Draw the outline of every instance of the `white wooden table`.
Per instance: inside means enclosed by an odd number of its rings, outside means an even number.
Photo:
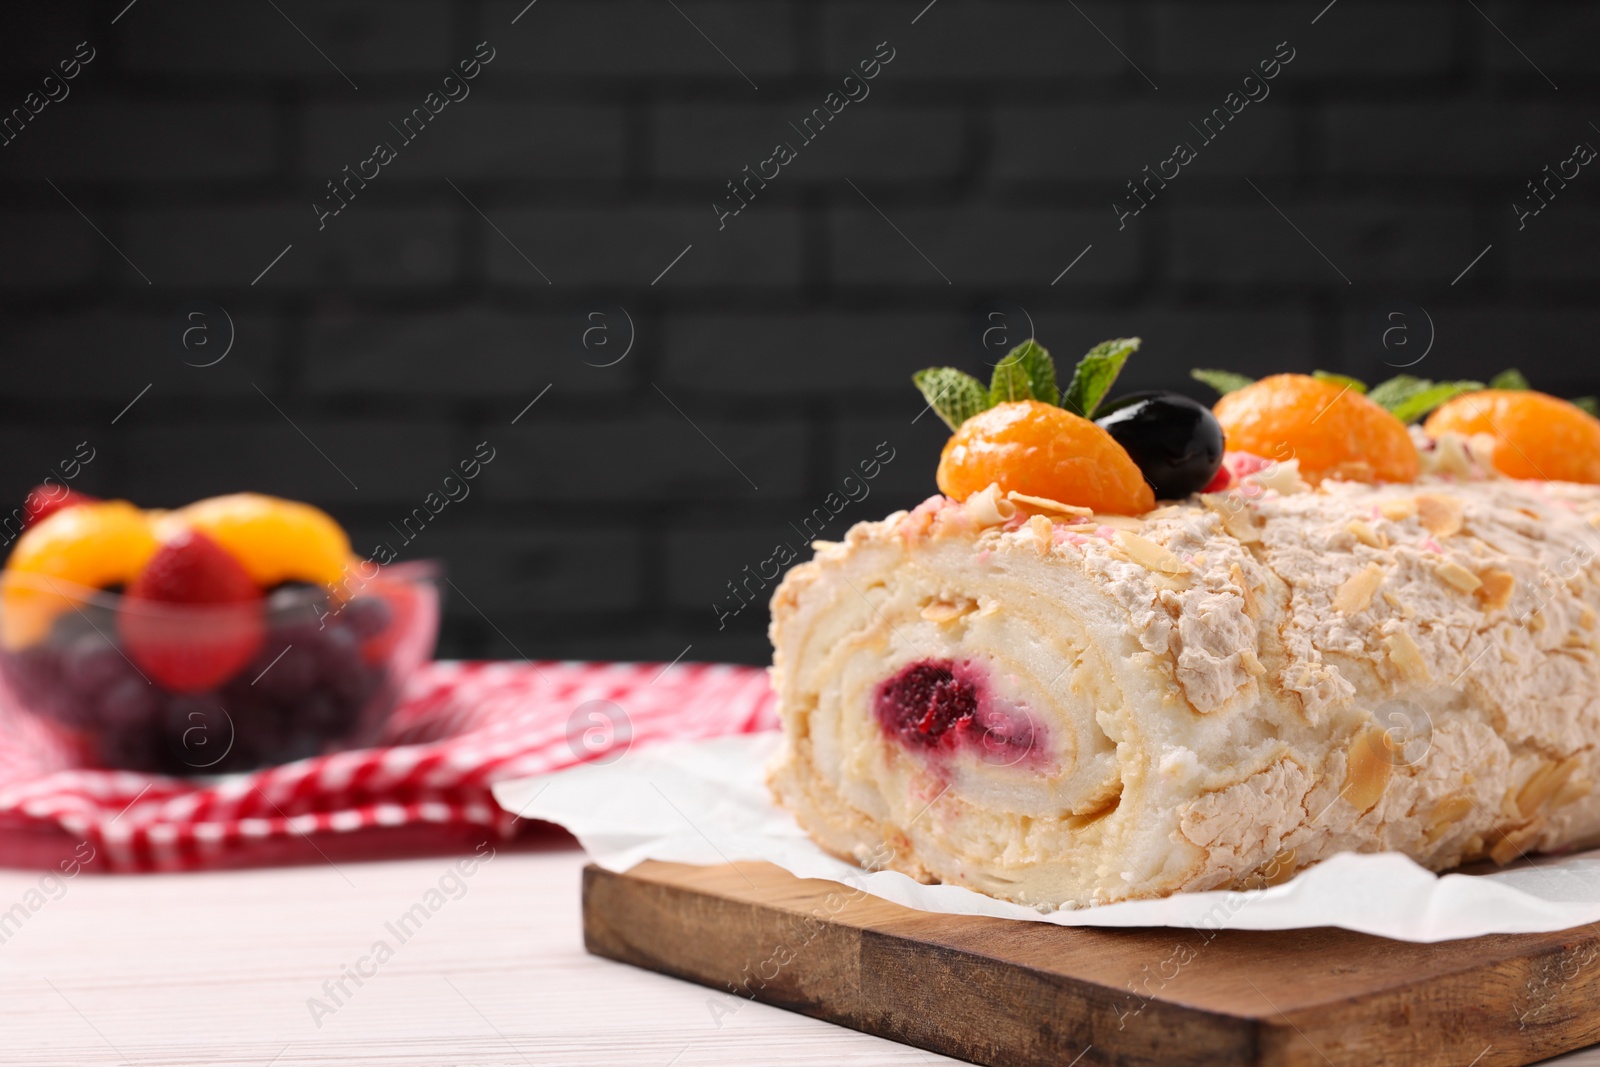
[[[541,852],[501,852],[462,878],[449,857],[162,876],[76,877],[34,913],[0,945],[0,1065],[209,1064],[255,1067],[321,1064],[515,1065],[576,1064],[692,1067],[716,1063],[798,1065],[955,1063],[942,1057],[756,1003],[724,1015],[726,1000],[701,987],[589,956],[582,948],[579,906],[580,851],[565,848]],[[39,875],[0,870],[0,914],[40,886]],[[396,925],[409,908],[439,904],[427,918]],[[369,954],[379,939],[394,948],[382,964]],[[344,980],[343,994],[335,983],[359,964],[371,977]],[[313,997],[332,1011],[307,1007]]]
[[[0,1065],[208,1064],[256,1067],[321,1064],[593,1064],[611,1067],[693,1067],[704,1064],[853,1065],[955,1063],[949,1059],[751,1002],[730,1015],[710,1007],[727,1003],[701,987],[588,956],[582,949],[579,916],[580,852],[564,849],[499,853],[464,877],[450,857],[167,876],[81,877],[42,888],[38,874],[0,872]],[[3,913],[19,902],[39,903],[24,922],[4,925]],[[1600,1066],[1600,1048],[1551,1063]],[[381,940],[393,949],[381,962],[372,949]],[[427,916],[397,925],[418,904]]]

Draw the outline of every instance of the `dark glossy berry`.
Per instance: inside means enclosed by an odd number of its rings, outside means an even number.
[[[1213,478],[1223,459],[1224,435],[1221,426],[1208,407],[1178,393],[1160,391],[1129,394],[1108,403],[1096,423],[1108,432],[1130,455],[1159,499],[1181,499],[1205,487]]]

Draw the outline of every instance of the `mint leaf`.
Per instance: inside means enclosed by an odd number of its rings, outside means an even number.
[[[1242,389],[1254,383],[1255,379],[1233,372],[1215,369],[1195,369],[1190,372],[1192,378],[1209,386],[1223,395]]]
[[[1595,396],[1583,396],[1572,398],[1569,402],[1592,416],[1600,418],[1600,399]]]
[[[957,369],[948,367],[933,367],[916,372],[912,377],[914,382],[936,414],[954,431],[968,418],[992,406],[988,392],[977,379]]]
[[[1056,384],[1055,362],[1046,350],[1031,338],[1016,346],[1001,363],[1017,362],[1022,366],[1028,377],[1032,399],[1057,406],[1060,401],[1060,394]]]
[[[1391,411],[1400,421],[1408,423],[1420,418],[1452,399],[1463,394],[1480,391],[1483,387],[1483,383],[1471,381],[1437,383],[1395,406]]]
[[[1531,386],[1527,378],[1518,370],[1514,368],[1509,368],[1494,376],[1489,383],[1489,388],[1501,390],[1518,391],[1526,391],[1531,390]]]
[[[1033,398],[1031,382],[1026,370],[1020,362],[1013,360],[1009,356],[994,367],[988,394],[991,405],[1007,402],[1028,400]]]
[[[1312,376],[1316,379],[1346,387],[1350,390],[1365,395],[1368,391],[1367,385],[1358,379],[1350,376],[1319,370],[1315,370]]]
[[[1371,400],[1392,412],[1395,405],[1404,401],[1411,396],[1433,385],[1431,381],[1413,376],[1402,374],[1381,382],[1372,388],[1368,395]]]
[[[1472,381],[1437,382],[1408,375],[1399,375],[1372,388],[1368,397],[1388,410],[1404,423],[1414,421],[1456,396],[1481,390],[1484,383]]]
[[[1077,364],[1072,378],[1061,400],[1061,406],[1074,413],[1091,419],[1129,357],[1141,344],[1141,338],[1118,338],[1101,343],[1090,350]]]

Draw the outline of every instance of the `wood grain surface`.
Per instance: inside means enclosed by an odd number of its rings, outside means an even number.
[[[1401,943],[1335,929],[1278,932],[1087,929],[917,912],[823,881],[802,881],[771,865],[755,863],[705,868],[650,862],[620,876],[590,866],[585,872],[585,943],[592,953],[703,983],[719,990],[726,1011],[752,999],[983,1064],[1256,1065],[1275,1067],[1404,1063],[1416,1067],[1520,1065],[1600,1042],[1600,931],[1593,927],[1542,935],[1497,936],[1427,945]]]

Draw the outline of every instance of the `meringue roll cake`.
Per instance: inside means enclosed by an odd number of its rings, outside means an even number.
[[[859,525],[789,572],[772,599],[773,674],[785,737],[770,786],[820,846],[838,856],[1042,908],[1275,884],[1336,851],[1397,850],[1434,869],[1600,841],[1600,635],[1599,486],[1498,476],[1494,435],[1407,431],[1397,415],[1347,389],[1329,419],[1347,452],[1329,455],[1302,419],[1269,426],[1273,439],[1344,477],[1260,459],[1259,428],[1217,406],[1228,447],[1190,476],[1205,490],[1156,507],[1138,491],[1160,482],[1147,446],[1045,401],[1008,402],[946,421],[959,428],[939,468],[941,493],[913,510]],[[1324,381],[1277,382],[1273,408],[1333,394]],[[1061,436],[1103,476],[1095,486],[1051,457]],[[996,414],[1025,406],[1037,426],[1023,434]],[[1403,480],[1371,476],[1398,463]],[[962,494],[962,474],[988,483]]]

